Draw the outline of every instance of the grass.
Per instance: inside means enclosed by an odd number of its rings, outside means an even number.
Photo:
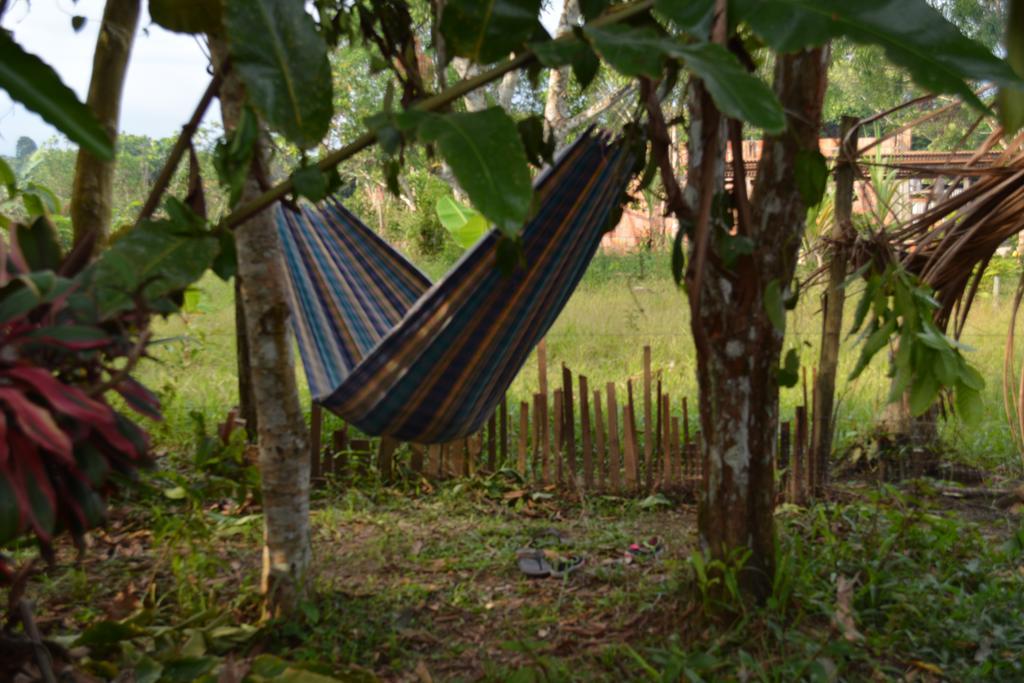
[[[336,482],[314,494],[312,520],[313,564],[306,603],[290,619],[261,620],[258,582],[262,526],[257,473],[247,465],[241,439],[224,445],[209,435],[236,399],[231,288],[208,277],[200,312],[162,323],[154,360],[142,367],[142,380],[161,391],[168,419],[154,429],[161,466],[119,496],[107,527],[96,531],[81,563],[65,538],[57,544],[57,562],[28,586],[44,635],[72,647],[74,667],[102,681],[125,675],[148,681],[228,680],[234,667],[247,667],[249,681],[397,680],[570,681],[1024,680],[1024,531],[1019,510],[1000,510],[981,500],[951,499],[926,479],[901,486],[848,483],[837,486],[833,499],[806,509],[784,506],[778,510],[777,579],[767,604],[756,608],[732,593],[736,562],[710,573],[696,536],[696,510],[689,500],[566,496],[526,485],[503,474],[437,484],[410,477],[386,486],[367,473],[355,482]],[[683,295],[671,284],[657,257],[600,257],[547,338],[552,368],[564,362],[596,384],[639,375],[642,345],[649,344],[670,393],[695,397],[693,358]],[[942,434],[961,459],[990,467],[997,476],[1020,476],[1019,464],[1002,420],[998,378],[1007,311],[982,300],[969,325],[974,361],[988,380],[984,422],[968,428],[948,421]],[[884,405],[885,369],[877,365],[852,384],[841,379],[841,441],[860,439]],[[555,527],[567,540],[554,545],[586,559],[583,569],[564,580],[528,580],[516,569],[516,552]],[[799,346],[805,365],[813,356],[818,321],[812,291],[791,315],[787,344]],[[658,534],[666,547],[660,558],[627,565],[620,561],[629,544]],[[509,390],[514,398],[529,396],[538,381],[531,362]],[[797,389],[782,391],[784,414],[803,399]],[[846,347],[841,377],[851,368],[854,350]],[[27,544],[14,551],[19,560],[35,555]]]
[[[654,368],[660,369],[665,390],[676,400],[685,395],[693,406],[696,399],[695,354],[690,333],[685,295],[671,282],[666,254],[643,254],[624,256],[599,256],[547,336],[550,381],[555,382],[561,363],[588,377],[592,388],[614,381],[623,392],[627,378],[642,376],[642,346],[651,345]],[[142,368],[141,379],[161,392],[168,421],[157,433],[168,449],[188,446],[179,435],[191,433],[192,413],[201,413],[209,421],[220,420],[237,399],[234,347],[233,293],[230,286],[210,275],[202,281],[203,299],[198,312],[160,324],[156,335],[166,340],[153,350],[157,361]],[[1005,473],[1020,472],[1020,460],[1005,423],[1001,389],[1003,347],[1008,321],[1009,295],[1004,295],[1001,307],[984,297],[974,307],[963,341],[975,350],[968,357],[986,379],[981,424],[965,425],[954,419],[942,423],[942,437],[959,459]],[[855,338],[845,339],[839,368],[837,442],[839,451],[867,435],[886,405],[888,381],[883,353],[855,382],[846,380],[858,354]],[[816,364],[820,324],[818,291],[805,291],[798,307],[788,315],[786,348],[797,348],[807,373]],[[531,357],[508,390],[511,403],[529,399],[539,386],[535,358]],[[801,385],[781,391],[782,416],[789,416],[804,399]],[[427,262],[423,267],[434,276],[444,272],[445,263]],[[848,304],[850,320],[860,287],[854,284]],[[308,404],[308,393],[299,369],[304,404]],[[1003,280],[1003,291],[1008,292],[1012,285]]]

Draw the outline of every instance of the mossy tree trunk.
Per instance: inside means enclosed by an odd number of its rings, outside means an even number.
[[[113,141],[117,139],[124,82],[140,14],[140,0],[107,0],[96,44],[90,85],[86,103]],[[87,239],[95,240],[95,250],[107,240],[111,227],[115,160],[106,161],[99,159],[84,149],[80,149],[77,158],[70,208],[75,246]]]
[[[750,238],[755,250],[728,264],[724,246],[734,237],[722,235],[723,226],[712,224],[705,271],[697,284],[700,293],[691,302],[691,329],[696,342],[701,421],[706,472],[699,517],[700,541],[712,557],[730,562],[750,552],[739,578],[742,591],[758,600],[768,597],[774,576],[774,465],[778,419],[777,370],[785,332],[773,325],[765,303],[765,292],[774,280],[784,296],[788,296],[803,232],[806,209],[796,186],[795,159],[799,151],[816,149],[826,80],[827,50],[821,48],[778,57],[773,83],[787,116],[787,130],[776,136],[766,136],[749,207],[749,217],[740,219],[737,237]],[[712,183],[717,195],[723,183],[722,123],[703,88],[698,88],[691,106],[688,193],[699,193],[705,183]]]
[[[249,351],[251,388],[258,424],[258,457],[262,486],[265,538],[261,587],[266,595],[269,613],[275,614],[294,610],[303,594],[305,577],[311,558],[309,522],[309,488],[310,482],[309,437],[299,399],[289,328],[284,265],[272,208],[267,209],[241,224],[235,232],[241,299]],[[244,88],[237,76],[229,71],[224,76],[221,88],[221,104],[225,130],[234,130],[245,102]],[[265,139],[258,140],[252,169],[239,201],[243,204],[262,194],[259,179],[266,169],[267,149]],[[225,62],[227,51],[222,41],[211,37],[211,53],[218,70]]]

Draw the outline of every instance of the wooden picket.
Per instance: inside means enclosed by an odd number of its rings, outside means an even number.
[[[576,376],[563,363],[560,386],[548,394],[546,348],[537,348],[539,390],[530,401],[519,402],[518,420],[510,420],[507,399],[503,399],[479,432],[444,444],[403,444],[387,436],[377,440],[350,437],[347,424],[333,430],[324,444],[325,416],[319,405],[311,409],[310,471],[315,487],[331,481],[350,482],[374,472],[386,482],[408,473],[432,479],[494,473],[505,467],[512,468],[527,481],[571,491],[645,494],[660,490],[699,490],[706,469],[700,427],[691,421],[687,396],[676,402],[677,414],[660,370],[652,368],[650,347],[644,347],[642,375],[625,379],[626,401],[620,405],[615,382],[608,382],[603,390],[591,389],[587,376]],[[803,504],[822,493],[828,480],[827,463],[811,455],[809,449],[814,421],[805,404],[796,407],[792,421],[780,421],[775,466],[784,473],[779,488],[784,499]],[[635,381],[642,388],[643,396],[634,396]],[[803,392],[807,392],[804,372]]]

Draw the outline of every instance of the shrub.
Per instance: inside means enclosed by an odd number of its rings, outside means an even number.
[[[105,497],[119,477],[131,477],[138,466],[148,463],[148,438],[144,430],[110,404],[109,392],[119,395],[125,404],[147,418],[160,419],[159,402],[152,393],[131,377],[131,371],[145,352],[149,311],[140,293],[132,304],[107,315],[100,313],[93,268],[84,269],[89,253],[83,248],[64,257],[53,224],[41,217],[30,226],[14,224],[9,247],[0,240],[0,526],[0,546],[31,533],[48,557],[53,536],[67,530],[78,540],[86,530],[103,521]],[[0,555],[0,580],[10,575],[10,568]]]

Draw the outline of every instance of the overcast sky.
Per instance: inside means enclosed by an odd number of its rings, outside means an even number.
[[[152,23],[144,10],[128,71],[121,113],[121,131],[161,138],[177,132],[190,115],[208,82],[207,59],[202,46],[192,37],[169,32]],[[84,100],[90,79],[92,58],[104,3],[99,0],[13,0],[1,23],[26,50],[40,57],[54,68],[66,84]],[[12,102],[5,92],[0,91],[0,154],[13,155],[18,137],[27,136],[40,143],[56,134],[55,130],[35,114]],[[543,18],[550,31],[554,28],[562,1],[554,0]],[[70,25],[73,15],[84,15],[87,20],[83,29],[76,34]],[[212,110],[208,117],[220,115]]]

